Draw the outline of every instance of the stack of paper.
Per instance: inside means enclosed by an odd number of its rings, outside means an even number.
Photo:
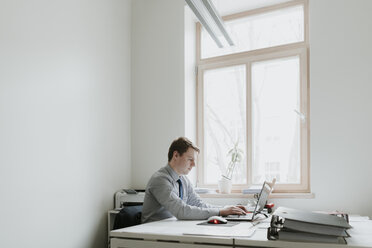
[[[348,237],[347,229],[351,228],[351,227],[344,218],[332,215],[311,212],[287,208],[279,207],[275,212],[272,218],[270,226],[268,229],[267,235],[268,239],[273,240],[301,241],[304,242],[314,242],[333,243],[346,244],[346,240],[345,237]]]
[[[251,187],[247,189],[243,189],[242,192],[244,194],[259,194],[262,188],[262,185],[252,185]]]
[[[211,189],[207,188],[194,188],[195,192],[199,194],[206,194],[210,193],[208,194],[216,193],[216,190]]]

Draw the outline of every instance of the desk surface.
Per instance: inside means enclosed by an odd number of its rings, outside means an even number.
[[[111,231],[110,236],[118,238],[133,238],[151,240],[163,240],[172,242],[176,241],[189,243],[192,242],[196,242],[216,244],[220,244],[233,245],[233,237],[200,236],[184,235],[185,233],[197,230],[204,230],[203,226],[197,225],[199,223],[204,222],[200,220],[196,221],[179,221],[175,218],[171,218],[163,220],[144,224],[126,228]],[[218,228],[229,228],[227,227],[215,227]]]
[[[314,247],[316,248],[341,247],[346,248],[372,247],[372,220],[356,221],[350,220],[350,224],[354,227],[348,231],[351,237],[347,238],[347,245],[337,244],[314,243],[275,241],[271,241],[266,239],[268,220],[264,220],[259,223],[255,222],[255,226],[250,222],[243,222],[231,227],[224,227],[220,225],[212,226],[196,225],[204,221],[180,221],[173,218],[164,220],[116,230],[110,232],[111,238],[132,239],[155,241],[160,241],[186,243],[194,243],[217,244],[221,245],[245,247],[249,246],[266,247],[274,247],[293,248],[297,247],[306,248]],[[208,236],[184,235],[187,233],[193,233],[200,231],[201,233],[210,228],[215,228],[220,234],[221,230],[226,230],[226,233],[231,233],[235,231],[252,229],[256,230],[251,237],[234,236]]]

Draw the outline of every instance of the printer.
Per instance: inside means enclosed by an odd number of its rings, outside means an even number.
[[[116,216],[123,207],[137,205],[142,205],[144,201],[145,194],[145,190],[123,189],[118,191],[117,191],[114,196],[114,209],[108,211],[108,243],[108,248],[110,248],[110,231],[113,230],[115,218]]]
[[[114,201],[115,203],[115,210],[119,210],[125,206],[142,205],[144,201],[145,191],[146,190],[121,189],[123,190],[121,190],[116,192]]]

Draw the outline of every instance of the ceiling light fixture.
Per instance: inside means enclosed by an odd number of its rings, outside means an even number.
[[[188,5],[194,13],[200,22],[207,31],[211,37],[216,43],[218,47],[222,48],[223,45],[219,37],[223,36],[226,40],[229,45],[233,46],[234,44],[231,38],[227,32],[224,23],[222,19],[218,13],[211,0],[185,0]]]

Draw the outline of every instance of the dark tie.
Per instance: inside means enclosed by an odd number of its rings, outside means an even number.
[[[181,179],[178,179],[177,181],[179,185],[179,196],[182,200],[183,198],[183,188]]]

